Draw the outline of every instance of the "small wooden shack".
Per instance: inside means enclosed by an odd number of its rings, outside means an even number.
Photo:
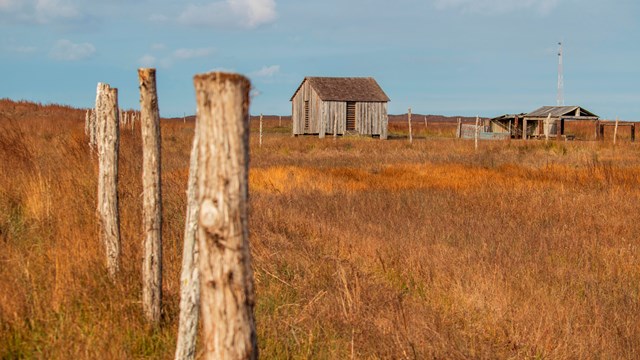
[[[293,135],[316,134],[321,138],[328,134],[336,134],[340,135],[351,134],[378,136],[382,139],[387,139],[388,123],[387,104],[389,98],[374,79],[370,77],[363,78],[343,77],[306,77],[297,89],[290,100],[292,104]]]
[[[491,132],[510,132],[512,137],[525,139],[549,136],[549,137],[564,136],[565,121],[596,121],[600,118],[591,112],[579,106],[544,106],[525,114],[507,114],[491,119]]]

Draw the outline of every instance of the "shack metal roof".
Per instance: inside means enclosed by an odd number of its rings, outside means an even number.
[[[598,116],[589,111],[578,106],[544,106],[527,114],[526,113],[526,117],[547,117],[550,115],[555,118],[560,117],[571,117],[575,118],[584,117],[598,117]]]
[[[493,121],[497,121],[515,119],[516,117],[521,118],[522,118],[527,114],[523,113],[518,113],[520,114],[506,114],[498,116],[491,119]]]
[[[303,85],[305,81],[309,81],[310,86],[316,91],[321,100],[326,101],[351,101],[374,102],[387,102],[390,100],[373,77],[306,77],[296,90],[290,100],[291,102],[295,96]]]

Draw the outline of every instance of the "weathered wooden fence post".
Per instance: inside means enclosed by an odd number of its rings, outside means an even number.
[[[142,277],[142,300],[145,317],[149,322],[156,323],[160,322],[162,295],[162,202],[161,179],[161,139],[160,120],[156,84],[156,71],[152,68],[139,68],[138,72],[140,96],[142,151],[143,163],[142,174],[143,196],[143,223],[144,231]]]
[[[462,136],[462,127],[461,118],[458,118],[457,120],[456,137],[457,138],[461,138]]]
[[[89,137],[90,132],[90,128],[91,122],[90,124],[91,118],[91,110],[89,109],[88,108],[85,114],[85,136]]]
[[[426,134],[428,126],[428,121],[427,116],[424,117],[425,129],[425,137],[426,135]]]
[[[199,138],[197,130],[195,132],[190,157],[187,197],[187,205],[183,245],[183,253],[181,275],[181,290],[179,324],[175,360],[190,360],[195,358],[196,352],[196,344],[200,305],[200,290],[198,262],[199,253],[197,241],[198,219],[198,204],[196,194],[197,182]]]
[[[478,146],[479,128],[479,116],[476,117],[475,126],[475,137],[474,135],[475,141],[475,149],[476,151],[478,150]]]
[[[412,138],[412,132],[411,115],[411,109],[409,106],[408,111],[408,117],[409,135],[409,141],[411,145],[413,139]]]
[[[259,139],[259,144],[260,148],[262,146],[263,132],[263,115],[261,112],[260,117],[260,124],[259,134],[260,132]]]
[[[281,123],[282,117],[280,114],[279,119],[279,123],[278,127],[281,127]]]
[[[545,143],[548,142],[549,135],[550,131],[550,124],[551,114],[549,113],[547,118],[545,119],[544,123],[544,127]]]
[[[258,355],[257,340],[253,310],[255,302],[253,276],[250,264],[247,205],[248,197],[249,127],[248,118],[250,81],[242,75],[214,72],[194,76],[198,114],[197,129],[199,134],[198,175],[199,230],[198,234],[204,359],[256,359]]]
[[[618,126],[619,120],[617,116],[616,119],[614,129],[613,144],[615,145],[616,143],[618,130]]]
[[[101,229],[101,237],[106,249],[108,273],[113,281],[119,271],[120,261],[120,231],[117,187],[118,181],[119,120],[118,115],[118,93],[116,88],[111,88],[108,84],[98,83],[98,97],[96,109],[96,134],[99,163],[98,192],[98,212]]]

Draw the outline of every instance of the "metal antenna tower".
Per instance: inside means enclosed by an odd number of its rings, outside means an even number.
[[[558,73],[557,94],[557,106],[564,106],[564,92],[563,69],[563,56],[562,41],[557,44],[559,45],[558,58],[559,59],[558,66]]]

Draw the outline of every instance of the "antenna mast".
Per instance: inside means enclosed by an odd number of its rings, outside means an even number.
[[[558,58],[559,59],[558,66],[558,74],[557,95],[557,106],[564,106],[564,96],[563,65],[563,56],[562,41],[557,44],[559,45]]]

